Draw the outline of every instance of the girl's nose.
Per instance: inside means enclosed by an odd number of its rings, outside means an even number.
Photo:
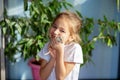
[[[59,34],[59,30],[57,28],[54,32],[54,34]]]

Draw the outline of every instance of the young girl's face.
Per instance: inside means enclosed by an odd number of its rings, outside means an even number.
[[[61,37],[62,38],[62,42],[65,44],[67,44],[67,42],[68,42],[70,38],[70,34],[69,25],[66,19],[64,18],[58,18],[52,25],[50,29],[49,36],[50,34],[50,38],[51,40],[57,37]]]

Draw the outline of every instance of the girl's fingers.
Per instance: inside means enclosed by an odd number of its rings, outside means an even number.
[[[51,54],[52,58],[56,58],[56,55],[55,50],[51,50],[53,51],[50,51],[50,56]]]

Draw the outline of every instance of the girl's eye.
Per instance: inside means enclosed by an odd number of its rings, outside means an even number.
[[[65,31],[64,30],[60,30],[60,31],[65,33]]]

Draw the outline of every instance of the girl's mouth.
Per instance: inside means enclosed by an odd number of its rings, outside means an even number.
[[[51,35],[51,39],[54,39],[58,42],[62,43],[63,41],[62,42],[62,37],[58,36]]]
[[[62,43],[63,42],[61,37],[56,37],[56,41]]]

